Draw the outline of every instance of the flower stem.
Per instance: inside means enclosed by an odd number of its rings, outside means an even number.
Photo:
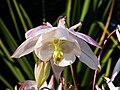
[[[107,32],[107,29],[109,25],[112,14],[113,9],[115,1],[116,0],[112,0],[112,4],[110,8],[109,17],[108,15],[107,21],[105,26],[104,31],[102,34],[102,36],[100,40],[99,45],[101,45],[103,40],[104,40],[106,32]],[[96,78],[98,70],[96,70],[94,74],[94,78],[93,83],[92,90],[95,90]],[[98,57],[98,60],[100,60],[101,55],[104,47],[105,47],[106,42],[108,41],[106,39],[105,42],[104,42],[105,44],[104,44],[103,45]]]
[[[75,89],[73,90],[78,90],[78,89],[75,77],[74,72],[72,65],[73,64],[70,64],[71,74],[72,72],[72,77],[74,84]]]
[[[100,61],[103,50],[106,45],[106,44],[108,40],[108,38],[109,40],[111,36],[115,33],[117,29],[116,29],[112,31],[105,40],[103,44],[102,48],[98,56],[98,60]],[[98,71],[99,70],[95,70],[93,83],[92,90],[96,89],[95,88],[96,83],[96,79]]]

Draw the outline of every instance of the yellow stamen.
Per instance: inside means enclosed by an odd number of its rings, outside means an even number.
[[[54,39],[53,42],[53,44],[51,45],[49,46],[52,46],[53,45],[54,47],[53,55],[54,63],[57,64],[62,60],[64,54],[62,50],[62,46],[65,42],[65,40]]]

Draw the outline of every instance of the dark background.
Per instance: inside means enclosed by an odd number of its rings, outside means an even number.
[[[48,23],[49,21],[52,25],[60,15],[64,15],[64,12],[66,9],[67,0],[17,0],[17,2],[22,4],[23,7],[27,13],[32,22],[33,26],[34,27],[38,26],[43,23],[43,18],[45,18]],[[14,28],[15,30],[13,23],[9,10],[8,6],[7,5],[6,0],[0,0],[0,16],[6,25],[7,26],[14,37],[17,37],[15,33],[14,32]],[[109,27],[110,32],[111,31],[115,28],[117,24],[120,24],[120,0],[116,0],[116,3],[115,3],[113,12],[111,20]],[[0,58],[0,75],[2,71],[2,75],[4,74],[7,79],[11,82],[13,86],[16,84],[17,80],[15,79],[14,78],[11,73],[6,67],[7,67],[5,63],[2,60],[2,58]],[[103,7],[101,8],[100,9],[97,15],[96,19],[99,20],[101,19],[101,14],[103,9],[104,11],[104,8],[108,0],[104,0]],[[119,51],[116,46],[116,50],[113,53],[112,58],[116,60],[120,57],[120,51]],[[17,23],[20,24],[22,24],[21,23],[18,16],[16,11],[12,2],[11,3],[11,4],[13,8],[14,14],[16,15]],[[4,88],[3,90],[6,88],[2,82],[0,80],[0,89]],[[23,38],[24,41],[24,32],[21,32],[21,35]],[[5,40],[4,36],[1,35],[0,38],[4,39]],[[85,28],[83,26],[83,30],[80,30],[84,32],[85,32]],[[16,42],[20,45],[22,41],[20,42],[18,41]],[[23,29],[23,27],[19,26],[20,29]],[[90,15],[86,17],[88,17],[93,18]],[[85,20],[85,24],[87,22],[86,18]],[[104,23],[105,23],[107,19],[105,19]],[[88,22],[90,26],[90,22],[88,20]],[[32,64],[32,67],[34,67],[34,64]],[[10,51],[11,54],[14,52]],[[29,63],[33,63],[35,62],[31,62]],[[26,75],[26,79],[28,79],[27,77]],[[3,41],[6,43],[8,42]],[[1,46],[0,48],[1,50]],[[115,64],[114,62],[113,64]],[[84,22],[83,23],[84,25]],[[29,30],[29,27],[28,28]],[[17,62],[16,63],[17,65]]]

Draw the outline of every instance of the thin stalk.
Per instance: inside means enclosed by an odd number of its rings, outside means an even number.
[[[109,40],[111,36],[115,33],[117,29],[115,29],[115,30],[111,32],[105,40],[101,50],[98,56],[98,60],[100,61],[103,50],[106,45],[106,44],[108,40],[108,38]],[[96,83],[96,79],[98,71],[99,70],[95,70],[94,77],[92,90],[96,89],[95,88]]]
[[[109,17],[108,15],[107,21],[105,26],[104,31],[102,34],[102,36],[99,42],[99,45],[102,45],[102,43],[105,37],[105,35],[107,31],[107,29],[109,25],[112,14],[113,9],[115,2],[115,0],[113,0],[112,3],[111,7],[110,8]],[[100,61],[101,55],[105,46],[107,41],[110,37],[111,35],[112,37],[112,35],[114,32],[110,34],[104,42],[104,43],[100,52],[98,56],[98,60]],[[96,70],[94,74],[94,78],[93,83],[92,90],[95,90],[96,78],[98,70]],[[95,52],[97,50],[96,48]],[[114,31],[116,31],[115,29]]]
[[[99,42],[99,45],[102,45],[104,39],[107,31],[107,29],[109,25],[112,14],[113,9],[115,1],[116,0],[113,0],[112,3],[111,8],[110,6],[110,11],[108,16],[106,24],[103,32]],[[98,47],[95,51],[96,53],[98,51]]]
[[[78,89],[75,77],[74,72],[72,65],[73,64],[70,64],[71,74],[72,72],[72,77],[74,84],[74,88],[75,86],[74,90],[78,90]]]

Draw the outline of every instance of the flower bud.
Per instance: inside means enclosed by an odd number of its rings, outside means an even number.
[[[45,81],[46,81],[50,74],[50,69],[51,67],[50,62],[44,62],[40,60],[35,64],[35,69],[34,74],[35,72],[35,78],[37,86],[38,89]]]

